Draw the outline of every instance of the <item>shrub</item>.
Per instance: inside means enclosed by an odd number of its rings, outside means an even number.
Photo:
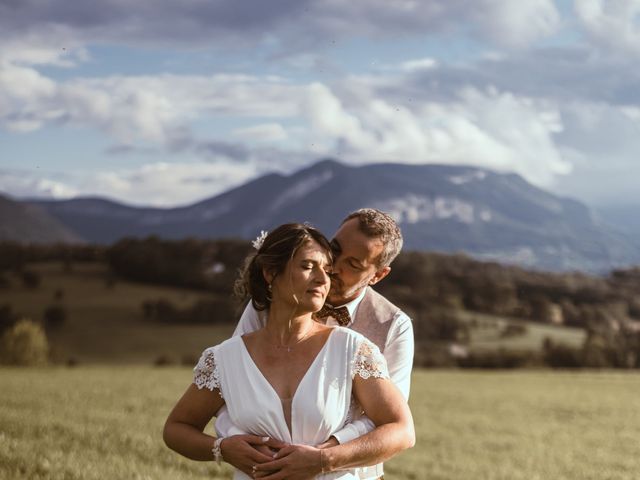
[[[180,360],[180,364],[184,366],[189,366],[193,367],[197,364],[199,360],[199,356],[191,353],[187,353],[189,354],[183,354]]]
[[[546,346],[543,359],[545,364],[553,368],[579,368],[583,366],[582,357],[582,352],[578,349],[562,344],[553,344],[551,343]]]
[[[510,369],[523,367],[529,365],[536,364],[538,360],[533,352],[524,352],[501,349],[496,351],[484,351],[471,353],[466,357],[461,357],[457,359],[458,365],[463,368],[500,369]]]
[[[416,343],[414,359],[414,366],[429,368],[441,368],[456,367],[456,361],[450,353],[446,346],[441,344],[437,344],[432,342],[418,341]]]
[[[73,261],[69,258],[68,257],[63,259],[63,271],[66,273],[72,273],[74,268]]]
[[[470,336],[469,328],[464,321],[460,319],[455,311],[434,307],[429,308],[425,308],[418,312],[414,319],[415,336],[417,340],[447,342],[453,341],[460,342],[466,342]]]
[[[501,338],[507,338],[517,336],[521,336],[527,334],[528,328],[526,325],[517,323],[509,323],[500,333]]]
[[[117,282],[117,278],[116,275],[110,272],[105,277],[105,286],[107,289],[111,289],[115,288]]]
[[[191,306],[181,309],[177,307],[170,301],[166,299],[150,300],[143,301],[141,305],[142,312],[145,319],[163,323],[200,324],[222,324],[234,322],[237,317],[237,312],[236,312],[232,301],[225,299],[214,299],[203,299],[196,302]]]
[[[160,322],[167,323],[179,323],[181,319],[179,310],[169,301],[164,299],[160,299],[155,303],[154,310],[154,319]]]
[[[41,277],[37,272],[30,270],[23,270],[22,275],[22,280],[25,287],[32,289],[37,289],[40,285],[41,281]]]
[[[16,315],[12,310],[11,304],[4,304],[0,306],[0,337],[2,336],[3,332],[7,330],[11,327],[16,323],[18,319]]]
[[[66,320],[67,316],[66,310],[63,306],[59,305],[52,305],[45,309],[43,316],[44,324],[46,330],[53,330],[59,328],[63,325]]]
[[[209,324],[224,324],[234,322],[236,318],[236,314],[233,302],[228,300],[214,299],[208,299],[206,300],[200,300],[197,302],[183,314],[186,323]]]
[[[28,319],[22,319],[5,332],[1,340],[0,358],[3,363],[11,365],[43,365],[47,363],[49,350],[47,339],[44,331],[40,325]]]
[[[165,354],[160,354],[154,361],[154,365],[159,367],[166,366],[174,365],[176,363],[174,359],[171,355]]]
[[[582,353],[582,360],[585,367],[590,368],[611,368],[615,366],[613,357],[615,352],[613,352],[604,345],[601,345],[595,342],[588,342],[584,345]]]

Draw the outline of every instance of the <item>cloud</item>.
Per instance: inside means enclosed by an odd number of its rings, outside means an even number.
[[[187,204],[197,200],[213,196],[227,189],[240,184],[249,179],[255,172],[243,165],[232,162],[216,163],[204,162],[172,163],[160,162],[146,164],[134,169],[126,169],[100,172],[89,176],[83,185],[83,190],[124,200],[130,203],[140,204],[143,198],[145,205],[162,206],[172,206],[178,204]],[[194,178],[207,179],[208,181],[193,182]]]
[[[564,156],[569,159],[575,167],[575,175],[559,179],[557,187],[596,204],[602,204],[638,200],[637,179],[640,173],[636,152],[640,151],[640,107],[619,107],[600,102],[577,102],[563,106],[563,114],[565,129],[558,136],[557,142]]]
[[[4,62],[0,67],[0,124],[10,131],[19,132],[31,131],[52,123],[91,126],[110,135],[118,145],[129,145],[144,142],[170,147],[178,143],[188,132],[190,122],[203,116],[232,116],[291,117],[298,113],[297,100],[305,93],[303,88],[273,77],[258,77],[246,75],[181,76],[177,75],[145,76],[115,76],[100,78],[78,78],[58,83],[42,75],[35,68]]]
[[[243,144],[223,141],[207,140],[209,141],[199,141],[196,139],[190,139],[189,143],[184,146],[188,146],[199,154],[205,156],[205,158],[216,159],[220,157],[240,162],[249,160],[251,155],[250,149]]]
[[[26,0],[3,3],[0,7],[0,30],[5,38],[28,35],[53,39],[52,30],[87,43],[118,44],[191,48],[215,45],[223,49],[266,46],[278,51],[300,52],[322,49],[337,41],[353,37],[386,38],[396,35],[447,35],[453,33],[470,34],[501,46],[521,47],[555,33],[559,26],[559,14],[552,0],[518,0],[517,5],[511,0],[434,0],[427,1],[407,0],[391,2],[387,0],[279,0],[244,2],[225,0],[210,2],[187,0],[179,2],[168,0],[139,0],[133,3],[125,3],[119,0],[98,0],[89,4],[73,4],[60,0]]]
[[[481,90],[470,88],[462,89],[454,102],[426,102],[408,107],[391,103],[380,97],[355,105],[348,106],[330,90],[321,84],[314,84],[304,114],[309,118],[311,129],[325,145],[339,157],[355,162],[392,161],[407,163],[443,163],[475,165],[503,171],[515,171],[537,185],[551,186],[557,176],[569,173],[572,167],[561,155],[554,142],[554,135],[563,129],[559,112],[553,105],[493,89]]]
[[[400,69],[407,72],[413,72],[421,70],[428,70],[436,67],[438,63],[435,59],[431,58],[421,58],[403,62],[400,66]]]
[[[275,123],[267,123],[234,130],[232,133],[236,138],[245,140],[263,142],[263,141],[270,142],[276,142],[288,139],[287,132],[281,124]]]
[[[598,46],[607,53],[617,55],[631,55],[637,57],[640,53],[640,0],[575,0],[575,10],[584,30],[594,44]]]
[[[75,36],[86,42],[147,45],[202,46],[213,40],[226,40],[227,45],[238,41],[246,46],[265,35],[283,21],[286,14],[294,16],[304,9],[306,2],[299,0],[272,0],[268,2],[253,2],[248,9],[246,3],[229,1],[204,2],[196,0],[177,2],[169,0],[141,0],[134,3],[126,3],[119,0],[100,0],[87,4],[71,4],[62,0],[26,0],[18,2],[4,2],[0,7],[1,29],[6,36],[26,33],[36,35],[38,31],[56,29],[74,32]]]
[[[421,98],[412,103],[400,103],[386,93],[389,88],[405,92],[413,77],[351,77],[337,80],[333,87],[317,82],[306,85],[293,84],[278,78],[243,75],[183,76],[174,75],[94,78],[82,78],[56,83],[25,67],[13,66],[7,70],[12,74],[33,75],[35,87],[31,96],[21,94],[20,85],[13,83],[3,94],[14,106],[14,111],[0,119],[6,125],[14,130],[38,127],[53,122],[94,127],[108,134],[115,145],[111,150],[116,154],[155,148],[171,153],[187,153],[201,159],[218,161],[235,172],[233,162],[253,166],[260,172],[266,161],[257,158],[261,155],[273,161],[270,169],[282,169],[310,156],[334,155],[349,162],[394,161],[410,163],[461,163],[517,172],[540,186],[552,185],[556,176],[568,173],[571,167],[555,146],[553,136],[563,128],[559,112],[552,102],[489,87],[460,86],[445,98]],[[259,123],[229,132],[244,143],[227,141],[222,133],[199,139],[192,132],[192,122],[217,116],[224,118],[272,118],[295,119],[301,126],[288,130],[277,122]],[[117,196],[130,196],[129,188],[121,183],[128,173],[101,177],[97,185],[103,184]],[[256,144],[276,144],[287,140],[277,148],[256,148]],[[147,170],[150,177],[161,180],[154,170]],[[176,192],[176,199],[186,197]],[[153,199],[151,194],[141,198]]]
[[[271,2],[247,2],[187,0],[180,2],[142,0],[126,5],[120,0],[100,0],[89,5],[71,5],[60,0],[25,0],[0,2],[0,125],[11,137],[49,127],[77,126],[98,132],[107,138],[109,155],[119,155],[118,161],[157,158],[182,160],[175,165],[216,165],[199,177],[196,168],[149,163],[147,169],[111,170],[81,178],[50,175],[0,177],[17,191],[59,195],[88,192],[92,182],[105,194],[133,200],[148,192],[149,201],[162,202],[161,195],[143,181],[141,175],[170,184],[176,202],[194,198],[202,192],[191,186],[204,184],[214,190],[239,179],[241,169],[253,176],[273,170],[288,172],[322,156],[332,155],[352,163],[391,161],[415,163],[461,163],[517,172],[538,185],[555,188],[562,184],[588,198],[588,184],[603,176],[603,158],[621,170],[640,173],[632,154],[640,147],[635,140],[640,123],[640,72],[633,61],[640,52],[639,1],[575,0],[581,36],[565,29],[572,27],[551,0],[404,0],[396,2],[385,0],[275,0]],[[295,71],[295,79],[251,73],[174,74],[86,77],[94,46],[144,47],[168,54],[186,50],[247,55],[283,75]],[[343,58],[330,57],[335,45],[369,39],[392,41],[419,38],[428,47],[371,74],[349,75]],[[448,42],[456,43],[452,60],[446,56]],[[74,68],[81,65],[84,77],[74,76]],[[333,72],[313,80],[318,70]],[[143,186],[136,195],[135,182]]]
[[[15,197],[34,197],[55,198],[55,199],[72,197],[80,193],[75,188],[64,180],[56,177],[60,177],[59,174],[48,172],[34,172],[29,170],[15,169],[0,169],[0,191]]]
[[[561,103],[577,101],[599,101],[619,105],[640,104],[640,90],[636,87],[640,79],[640,72],[628,58],[595,55],[594,51],[584,46],[556,46],[498,55],[484,55],[465,63],[448,63],[440,61],[436,68],[410,70],[399,80],[394,81],[371,83],[373,88],[382,96],[404,104],[409,97],[415,101],[437,99],[442,101],[453,100],[461,89],[468,87],[480,89],[494,88],[519,95]]]
[[[0,170],[0,190],[14,197],[38,197],[62,199],[78,196],[102,196],[131,204],[157,206],[173,206],[177,204],[186,204],[221,193],[227,189],[241,184],[256,174],[256,170],[233,162],[194,162],[176,163],[159,162],[145,164],[136,168],[127,168],[94,172],[61,173],[8,170]]]
[[[483,36],[504,47],[526,47],[538,40],[550,37],[561,28],[561,16],[553,0],[538,0],[516,1],[486,0],[479,2],[474,2],[473,6],[466,4],[471,16]]]
[[[307,30],[333,39],[351,36],[367,36],[373,38],[386,38],[396,35],[445,36],[470,34],[478,39],[504,47],[520,48],[554,34],[560,26],[560,15],[552,0],[521,0],[516,3],[508,0],[435,0],[427,1],[407,0],[395,2],[384,0],[354,0],[347,2],[336,0],[324,0],[309,3],[311,19],[301,24]]]

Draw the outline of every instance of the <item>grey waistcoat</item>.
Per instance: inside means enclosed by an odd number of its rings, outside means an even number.
[[[353,323],[348,327],[362,334],[378,346],[381,352],[384,352],[389,329],[393,319],[400,309],[370,287],[367,287],[367,291],[357,309]]]

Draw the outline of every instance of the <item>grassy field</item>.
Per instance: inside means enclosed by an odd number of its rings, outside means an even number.
[[[586,331],[580,328],[540,323],[513,318],[507,318],[473,312],[458,312],[461,318],[472,326],[470,333],[469,346],[471,351],[482,351],[504,349],[518,351],[540,351],[546,338],[551,339],[556,343],[578,348],[583,345],[586,337]],[[508,325],[524,327],[524,334],[511,336],[502,334]]]
[[[636,479],[640,470],[640,457],[637,446],[640,439],[640,414],[637,407],[640,396],[640,375],[633,373],[603,372],[564,373],[529,371],[501,372],[419,371],[414,373],[411,400],[418,436],[417,446],[387,463],[385,479],[575,480]],[[190,380],[191,372],[186,368],[161,368],[130,366],[33,369],[0,369],[0,480],[29,479],[195,479],[230,478],[230,470],[226,467],[220,470],[213,464],[188,461],[168,450],[161,441],[161,429],[166,415]]]

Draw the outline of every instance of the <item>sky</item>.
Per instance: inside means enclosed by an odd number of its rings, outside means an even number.
[[[174,206],[193,203],[270,172],[291,173],[328,156],[352,165],[386,162],[469,165],[518,174],[541,188],[597,206],[640,204],[640,158],[640,0],[157,0],[72,2],[60,0],[0,0],[0,191],[15,198],[101,196],[132,205]]]

